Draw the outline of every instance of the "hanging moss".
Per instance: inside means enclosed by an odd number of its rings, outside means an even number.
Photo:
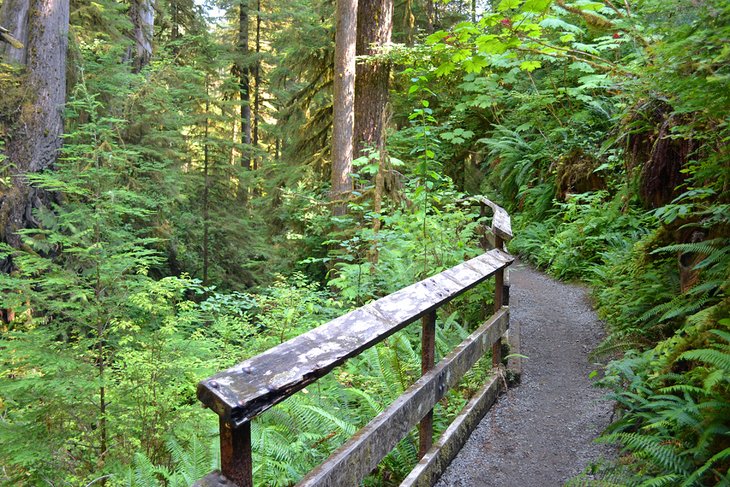
[[[681,193],[680,188],[687,178],[681,171],[698,146],[694,140],[674,135],[673,129],[685,123],[681,117],[673,114],[673,107],[663,100],[653,99],[637,105],[627,123],[627,164],[629,169],[640,166],[639,193],[643,205],[647,208],[657,208],[669,203]]]
[[[17,122],[19,112],[23,102],[28,97],[29,91],[26,79],[25,70],[21,67],[0,62],[0,92],[3,96],[0,96],[0,136],[4,136],[6,128]]]
[[[603,178],[598,173],[594,172],[599,165],[599,161],[579,148],[574,148],[568,153],[561,156],[556,166],[556,182],[558,198],[564,201],[568,194],[583,193],[596,190],[605,189],[606,184]]]

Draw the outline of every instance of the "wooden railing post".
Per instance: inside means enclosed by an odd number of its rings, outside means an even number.
[[[495,274],[494,313],[498,312],[504,304],[504,269],[499,269]],[[502,363],[502,340],[501,338],[492,345],[492,366],[497,367]],[[502,251],[503,245],[503,240],[499,235],[495,235],[495,248]]]
[[[250,422],[247,421],[240,426],[236,428],[222,419],[219,422],[220,428],[221,473],[239,487],[253,487],[252,470],[251,431]]]
[[[422,319],[422,342],[421,363],[422,375],[425,374],[434,367],[435,359],[435,334],[436,310],[427,313]],[[433,427],[433,409],[431,409],[421,421],[419,425],[419,452],[418,457],[421,458],[432,447]]]

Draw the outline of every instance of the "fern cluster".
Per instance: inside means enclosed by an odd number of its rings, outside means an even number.
[[[686,328],[648,352],[628,354],[624,359],[610,364],[602,386],[613,389],[609,396],[616,402],[620,417],[600,439],[606,442],[619,442],[636,460],[638,467],[631,482],[643,485],[728,485],[730,462],[730,319],[717,317],[727,314],[729,303],[725,302],[703,317],[707,322]]]

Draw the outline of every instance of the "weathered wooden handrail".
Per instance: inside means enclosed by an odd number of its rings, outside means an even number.
[[[419,472],[408,485],[413,485],[436,476],[450,460],[453,447],[442,455],[432,447],[432,409],[491,346],[495,365],[501,364],[501,338],[509,327],[509,313],[504,301],[504,272],[514,259],[502,249],[502,241],[512,237],[508,213],[488,200],[475,201],[493,210],[492,231],[495,236],[495,248],[477,257],[355,310],[200,382],[198,386],[198,398],[218,414],[220,419],[221,473],[214,473],[195,484],[201,486],[253,486],[250,435],[250,420],[326,374],[349,358],[354,357],[420,318],[422,322],[422,377],[382,412],[300,482],[302,486],[356,486],[414,426],[419,423],[419,447],[421,462],[414,472]],[[495,314],[434,367],[434,359],[436,310],[454,298],[486,280],[495,275]],[[492,379],[482,393],[481,415],[498,394],[502,382]],[[452,440],[442,438],[437,445]]]

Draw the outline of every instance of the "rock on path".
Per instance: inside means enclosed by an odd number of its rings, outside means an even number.
[[[522,384],[501,397],[474,432],[462,450],[443,475],[436,487],[474,487],[491,486],[540,487],[559,486],[582,471],[588,464],[602,456],[610,456],[610,448],[592,443],[593,439],[608,425],[611,407],[602,397],[604,392],[591,386],[590,373],[594,368],[587,356],[603,337],[603,328],[591,307],[583,287],[558,282],[520,263],[514,263],[510,271],[511,291],[510,302],[511,320],[521,326],[521,353],[529,357],[523,360]]]

